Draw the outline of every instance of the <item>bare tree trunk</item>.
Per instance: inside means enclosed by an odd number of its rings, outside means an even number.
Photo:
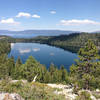
[[[36,75],[33,80],[32,82],[35,82],[38,75]]]

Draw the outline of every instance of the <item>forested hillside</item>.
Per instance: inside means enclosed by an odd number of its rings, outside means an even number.
[[[50,39],[49,39],[48,43],[51,45],[52,45],[63,48],[64,49],[69,50],[73,52],[77,52],[81,47],[85,47],[84,46],[89,39],[93,41],[96,46],[100,46],[100,34],[94,34],[82,33],[80,34],[72,34],[65,36],[67,35],[62,36],[54,37]]]
[[[11,49],[10,43],[6,42],[0,42],[0,55],[5,53],[9,53]]]
[[[64,49],[67,50],[74,52],[77,52],[80,48],[84,46],[89,39],[92,40],[97,47],[100,48],[100,34],[98,33],[94,34],[86,33],[75,33],[68,35],[54,36],[41,36],[29,39],[16,39],[16,42],[35,42],[49,44],[50,45],[59,47]]]
[[[32,38],[27,39],[23,38],[19,39],[18,38],[14,38],[6,36],[5,37],[5,38],[0,39],[3,41],[7,40],[6,41],[14,43],[15,42],[26,42],[24,43],[29,42],[29,43],[33,42],[47,44],[58,47],[63,48],[63,49],[68,50],[73,52],[77,52],[80,48],[84,46],[89,39],[92,40],[97,47],[100,48],[100,34],[98,33],[93,34],[87,33],[75,33],[67,35],[55,36],[40,36]]]

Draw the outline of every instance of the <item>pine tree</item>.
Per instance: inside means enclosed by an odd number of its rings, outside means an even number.
[[[45,78],[44,80],[45,76],[45,75],[47,71],[46,67],[40,64],[38,66],[38,74],[37,81],[45,83],[44,82]]]
[[[20,72],[22,63],[22,62],[19,56],[18,59],[16,61],[14,71],[12,77],[15,79],[20,79],[21,77],[20,73],[21,74]]]
[[[15,67],[20,67],[22,65],[22,61],[21,60],[19,56],[16,62]]]
[[[51,64],[49,68],[49,70],[51,78],[50,82],[52,83],[56,81],[56,77],[55,74],[56,70],[56,66],[53,64]]]
[[[99,76],[98,73],[96,77],[95,75],[97,72],[97,68],[99,69],[100,69],[100,65],[97,67],[97,63],[99,63],[99,58],[100,58],[99,56],[97,47],[95,46],[91,40],[90,40],[86,43],[85,47],[80,49],[78,53],[79,57],[80,58],[76,60],[76,65],[72,65],[71,69],[70,67],[70,72],[74,79],[74,81],[76,80],[78,81],[78,85],[82,88],[87,89],[91,89],[91,88],[96,82],[95,78]]]
[[[51,77],[50,72],[47,71],[44,76],[44,83],[50,83],[51,81]]]
[[[6,64],[8,71],[8,76],[12,76],[15,68],[15,64],[14,57],[12,55],[10,59],[9,57],[6,62]]]
[[[65,82],[63,81],[68,82],[68,73],[66,69],[65,70],[64,66],[61,66],[60,70],[61,74],[61,78],[62,82]]]
[[[9,58],[8,58],[6,54],[2,54],[2,56],[0,56],[0,78],[11,77],[15,66],[14,62],[14,58],[13,57]]]
[[[32,81],[33,80],[35,76],[39,74],[39,63],[31,56],[30,56],[25,63],[26,64],[24,64],[20,67],[22,67],[21,75],[22,73],[23,78],[27,79],[28,81]]]

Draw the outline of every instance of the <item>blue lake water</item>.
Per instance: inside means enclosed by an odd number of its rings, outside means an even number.
[[[46,33],[38,34],[40,33],[37,34],[33,33],[27,34],[23,34],[13,33],[15,34],[7,33],[3,33],[1,34],[0,32],[0,35],[4,35],[13,37],[14,38],[30,38],[40,36],[57,36],[61,34],[44,34]]]
[[[18,57],[19,55],[23,63],[26,61],[29,56],[34,56],[34,58],[40,62],[42,64],[46,65],[47,67],[47,69],[50,65],[52,63],[58,66],[59,67],[62,65],[64,65],[66,69],[70,69],[68,68],[74,63],[74,59],[78,58],[76,57],[78,56],[74,53],[72,53],[68,51],[66,51],[60,48],[52,47],[54,46],[49,46],[45,44],[31,43],[11,43],[11,51],[8,55],[10,58],[10,56],[14,56],[15,57],[15,61]]]

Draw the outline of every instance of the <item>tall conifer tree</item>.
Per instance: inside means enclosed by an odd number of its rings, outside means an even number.
[[[94,84],[96,85],[98,85],[94,83],[96,83],[96,79],[99,75],[99,73],[96,77],[95,74],[97,73],[97,69],[100,69],[100,64],[97,68],[97,65],[100,63],[99,60],[100,57],[99,56],[97,47],[95,46],[91,40],[90,40],[86,43],[85,47],[80,49],[78,53],[79,55],[78,57],[80,58],[76,60],[76,65],[72,65],[71,69],[70,67],[71,75],[73,75],[74,79],[78,81],[78,85],[85,89],[90,89]]]

